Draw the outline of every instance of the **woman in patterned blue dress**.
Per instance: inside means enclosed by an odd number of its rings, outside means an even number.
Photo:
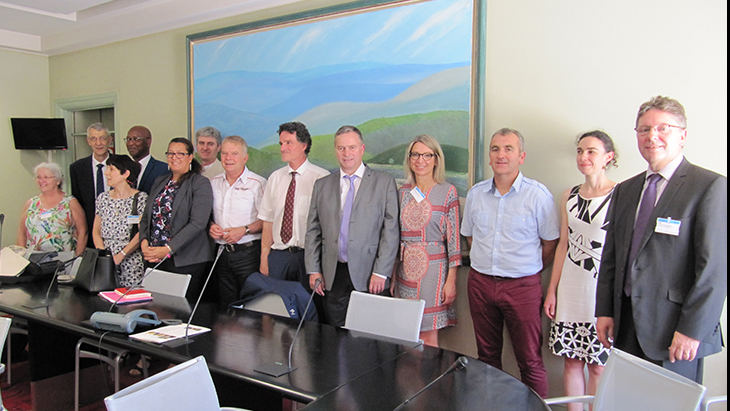
[[[546,315],[553,320],[549,340],[549,346],[554,355],[564,356],[564,378],[565,394],[569,396],[595,395],[597,384],[608,356],[608,351],[597,339],[594,312],[596,287],[607,223],[606,217],[615,184],[606,177],[606,168],[616,165],[616,155],[613,142],[606,133],[596,130],[582,134],[577,140],[577,167],[585,177],[585,182],[566,191],[561,200],[561,236],[557,247],[550,284],[547,291],[544,307]],[[568,404],[568,411],[582,410],[582,404]],[[584,369],[587,365],[589,377],[587,387],[584,377]]]

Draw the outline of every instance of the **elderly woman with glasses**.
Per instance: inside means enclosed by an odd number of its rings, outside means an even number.
[[[140,224],[139,238],[143,254],[148,263],[155,265],[162,262],[158,268],[165,271],[192,275],[186,298],[195,301],[202,290],[206,265],[214,256],[207,230],[213,206],[213,196],[209,180],[201,175],[201,164],[193,158],[194,149],[190,140],[181,137],[170,140],[166,154],[170,172],[159,177],[153,185]]]
[[[87,242],[87,233],[86,222],[83,209],[79,203],[73,196],[67,195],[62,191],[63,177],[60,167],[54,163],[41,163],[34,168],[34,177],[41,193],[26,202],[21,215],[17,239],[17,245],[37,251],[74,251],[78,256],[82,253]]]
[[[455,187],[446,181],[443,150],[437,140],[427,135],[420,135],[413,139],[406,150],[404,163],[406,182],[399,190],[400,212],[401,246],[399,260],[396,264],[392,289],[394,296],[400,298],[421,299],[426,301],[420,336],[426,345],[438,346],[438,330],[456,324],[456,315],[452,305],[456,296],[456,272],[461,263],[459,216],[459,198]]]

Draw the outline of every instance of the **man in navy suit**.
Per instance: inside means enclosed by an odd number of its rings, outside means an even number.
[[[355,126],[343,126],[335,134],[335,150],[340,166],[339,171],[318,179],[315,183],[310,205],[305,243],[305,262],[311,288],[323,297],[325,318],[328,324],[339,327],[344,326],[351,291],[355,290],[377,294],[389,294],[389,281],[398,252],[400,236],[398,195],[394,178],[385,173],[367,167],[362,160],[365,150],[361,132]],[[315,287],[317,279],[322,281]]]
[[[719,352],[722,346],[720,318],[727,292],[727,178],[689,163],[682,154],[687,135],[685,110],[677,100],[658,96],[641,105],[637,116],[636,131],[639,151],[648,164],[648,170],[617,185],[609,211],[609,223],[598,280],[596,299],[597,335],[605,346],[611,345],[702,383],[703,357]]]
[[[141,169],[137,183],[137,189],[148,194],[155,180],[160,176],[167,172],[168,168],[166,163],[155,159],[150,155],[150,149],[152,137],[149,128],[140,125],[130,128],[125,139],[127,149],[132,158],[141,165]]]
[[[87,129],[87,142],[94,153],[90,156],[81,158],[70,165],[70,174],[72,194],[79,202],[85,213],[87,224],[87,232],[91,234],[95,215],[95,201],[97,196],[103,192],[110,190],[103,173],[106,168],[106,162],[109,156],[109,146],[111,142],[111,137],[108,128],[101,123],[93,123]],[[93,235],[88,235],[87,247],[94,248]]]

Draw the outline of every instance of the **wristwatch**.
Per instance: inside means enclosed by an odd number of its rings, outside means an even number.
[[[245,235],[248,235],[250,232],[250,230],[247,224],[245,227]]]

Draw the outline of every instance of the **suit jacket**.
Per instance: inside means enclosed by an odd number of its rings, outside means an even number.
[[[78,200],[84,211],[87,225],[88,240],[86,247],[95,248],[93,240],[92,230],[95,216],[96,185],[92,168],[92,156],[88,156],[80,159],[72,163],[69,168],[72,195]]]
[[[172,207],[171,239],[168,244],[173,252],[173,260],[176,267],[185,266],[210,261],[213,257],[213,250],[211,241],[208,235],[208,225],[212,215],[213,197],[210,181],[206,178],[199,174],[194,174],[183,182],[175,196]],[[152,220],[151,215],[155,199],[162,191],[173,174],[169,173],[157,179],[153,185],[142,217],[140,221],[140,240],[149,239]]]
[[[152,187],[157,178],[169,171],[167,163],[157,160],[151,157],[140,180],[137,189],[146,193],[149,194]]]
[[[721,351],[722,339],[719,321],[727,291],[727,178],[691,164],[685,158],[667,184],[650,218],[650,223],[642,239],[636,259],[628,274],[632,276],[632,292],[631,299],[637,338],[645,354],[654,360],[668,360],[669,348],[675,331],[701,341],[697,356],[702,357]],[[617,185],[609,211],[609,221],[598,281],[596,300],[596,316],[614,317],[614,337],[620,333],[621,303],[635,216],[647,173],[642,173]],[[655,221],[660,217],[682,221],[678,236],[655,232]]]
[[[396,185],[393,177],[367,167],[354,201],[349,226],[348,251],[348,266],[353,285],[357,291],[367,291],[370,276],[374,272],[390,278],[399,247],[400,234],[399,229],[399,211]],[[305,265],[308,273],[318,272],[323,274],[327,290],[331,289],[334,280],[339,251],[338,241],[341,222],[340,173],[335,172],[317,180],[314,186],[308,218],[308,224],[305,239]]]

